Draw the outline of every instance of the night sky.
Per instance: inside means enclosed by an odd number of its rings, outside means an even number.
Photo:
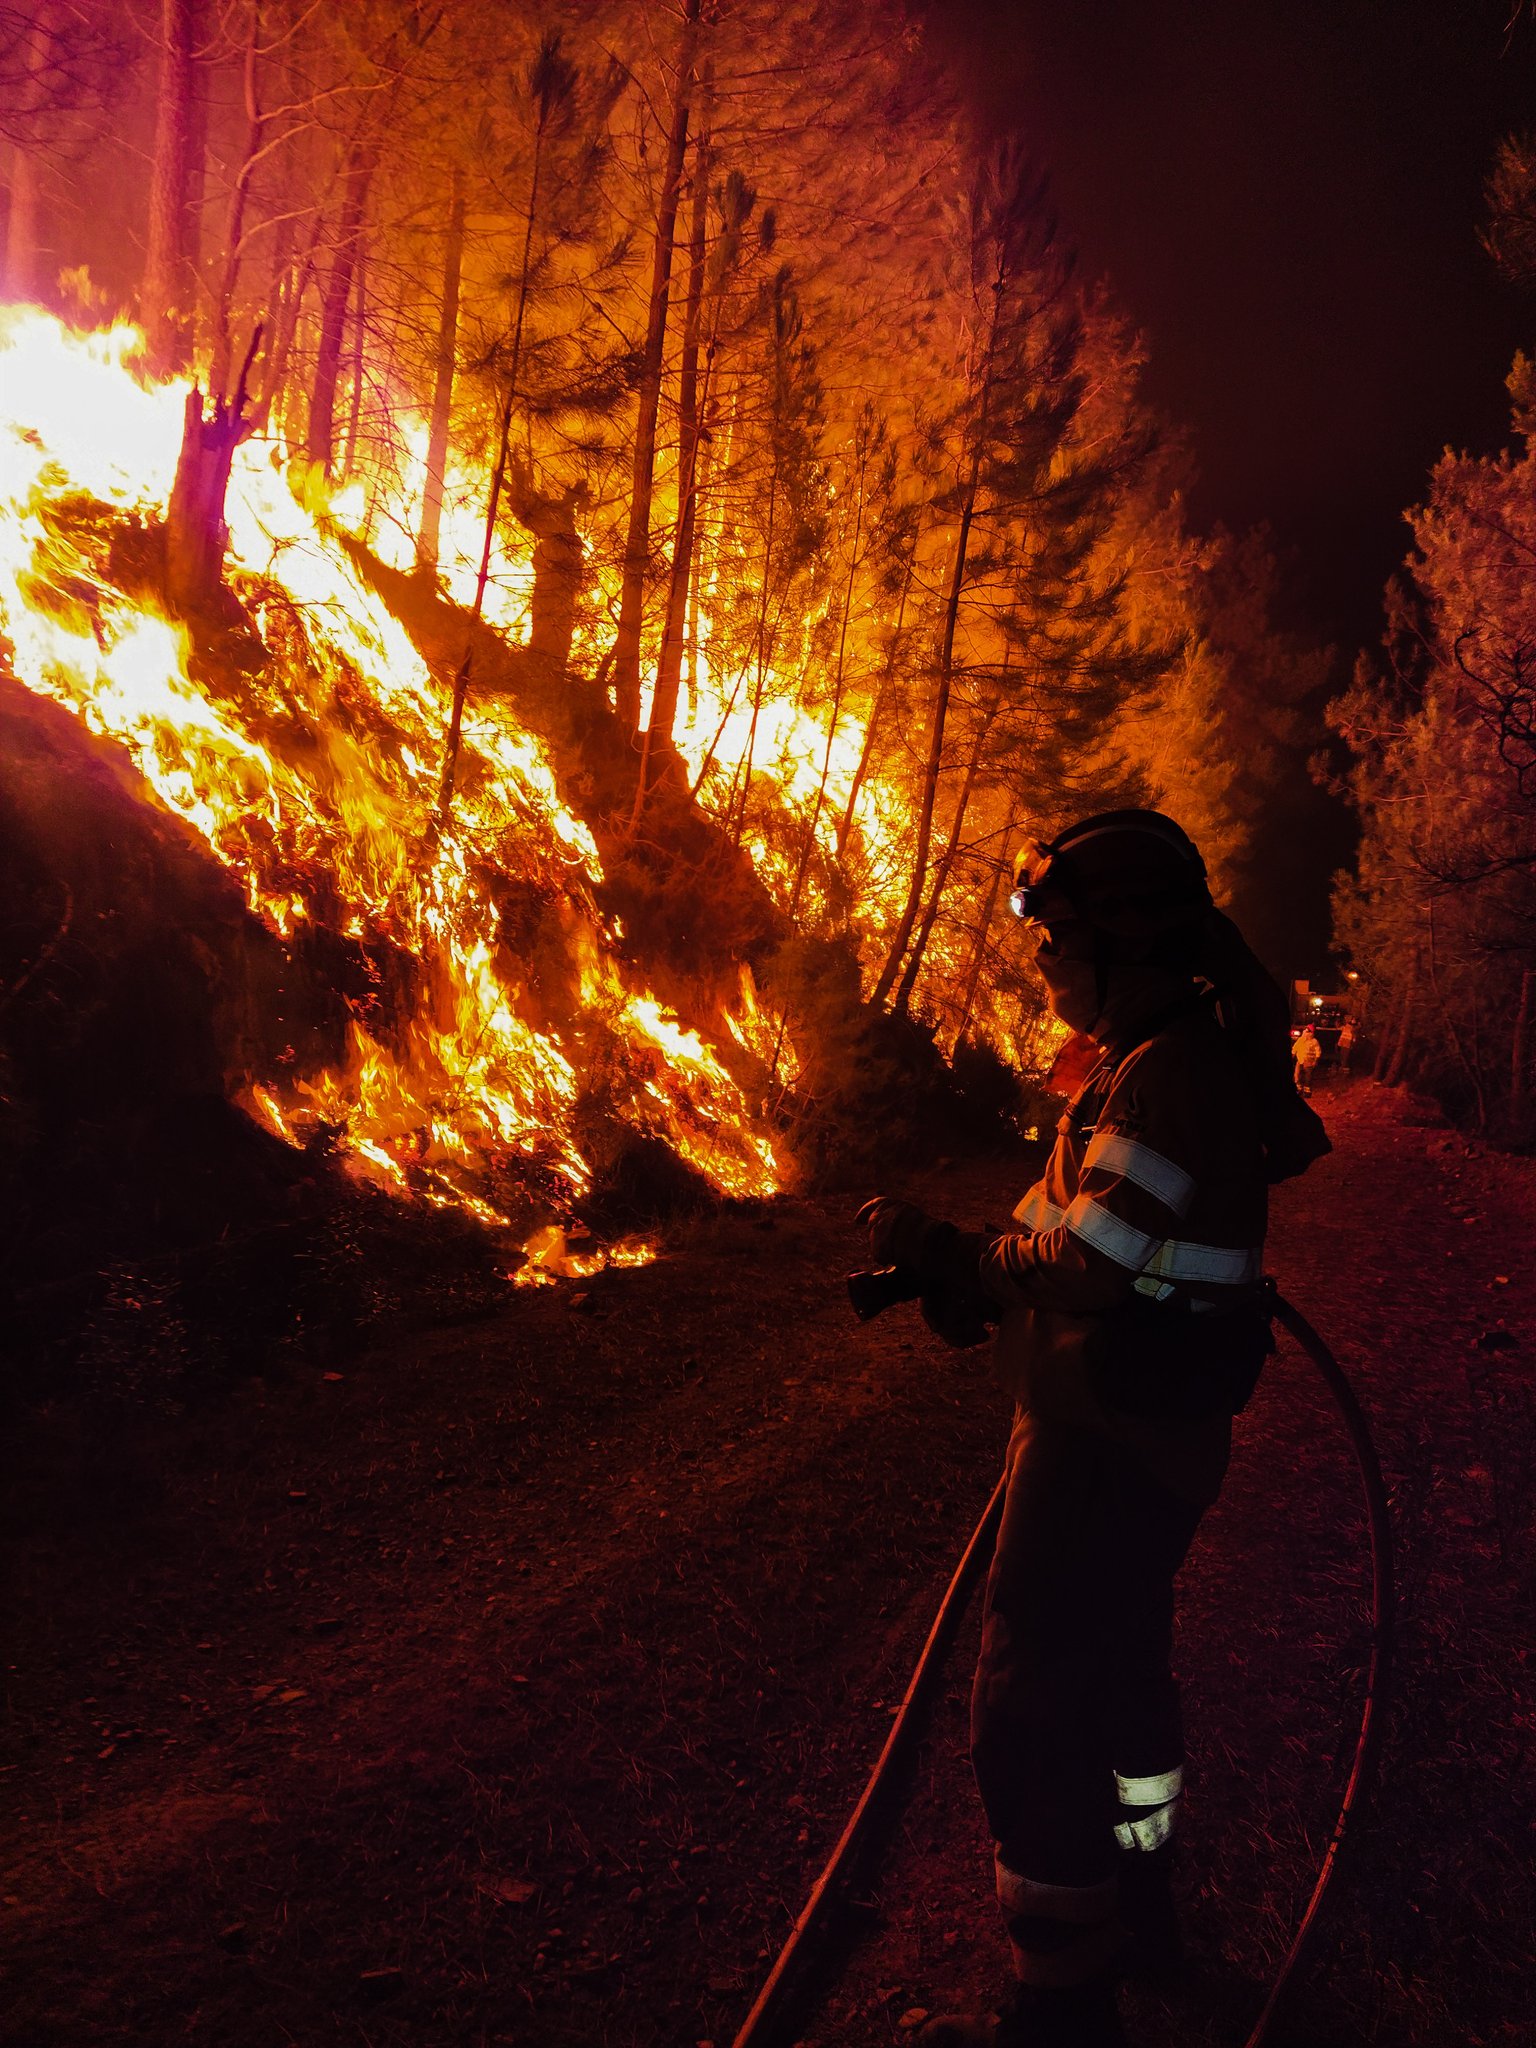
[[[1104,273],[1151,341],[1150,395],[1193,430],[1203,478],[1194,516],[1239,527],[1266,520],[1294,554],[1289,575],[1301,622],[1351,648],[1378,636],[1381,586],[1409,545],[1400,513],[1422,495],[1427,470],[1445,444],[1491,452],[1509,438],[1503,381],[1516,346],[1536,342],[1536,309],[1501,282],[1477,240],[1484,180],[1500,135],[1536,123],[1536,24],[1525,18],[1505,37],[1512,0],[934,0],[935,26],[952,41],[981,104],[1037,142],[1090,273]]]

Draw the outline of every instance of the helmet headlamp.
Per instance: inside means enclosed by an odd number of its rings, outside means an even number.
[[[1059,868],[1051,874],[1057,851],[1054,844],[1031,841],[1017,854],[1013,869],[1013,888],[1009,897],[1009,906],[1014,916],[1023,922],[1043,922],[1052,910],[1059,917],[1063,912],[1066,877]]]

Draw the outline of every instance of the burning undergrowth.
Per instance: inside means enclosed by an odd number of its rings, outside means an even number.
[[[354,1171],[387,1187],[513,1226],[591,1195],[594,1171],[576,1136],[593,1122],[587,1096],[641,1139],[662,1141],[722,1195],[770,1194],[783,1171],[742,1090],[756,1058],[727,1034],[717,1050],[634,979],[599,900],[604,870],[591,829],[561,800],[547,748],[501,697],[475,702],[451,810],[438,802],[446,690],[341,545],[296,499],[265,448],[248,447],[231,492],[231,585],[249,628],[188,633],[124,576],[155,508],[175,446],[161,392],[141,390],[122,366],[119,338],[52,339],[34,389],[26,330],[12,353],[20,430],[10,436],[4,544],[5,622],[15,675],[123,751],[147,801],[183,820],[236,881],[251,913],[281,945],[289,980],[311,990],[325,1022],[226,1077],[248,1112],[296,1147],[328,1127]],[[118,442],[84,452],[49,414],[80,394],[57,395],[59,354],[118,379],[104,420]],[[158,406],[161,434],[144,446],[144,408]]]

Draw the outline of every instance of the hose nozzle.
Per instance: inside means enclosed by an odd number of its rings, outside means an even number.
[[[888,1267],[850,1273],[846,1281],[851,1307],[860,1321],[873,1320],[891,1307],[918,1299],[921,1292],[920,1282],[910,1267],[899,1263]]]

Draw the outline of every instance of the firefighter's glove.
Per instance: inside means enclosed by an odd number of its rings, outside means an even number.
[[[953,1297],[985,1306],[979,1279],[980,1256],[992,1239],[978,1232],[963,1232],[950,1222],[934,1219],[917,1206],[878,1196],[862,1206],[855,1221],[867,1228],[872,1255],[878,1265],[900,1264],[908,1267],[920,1282],[923,1300]]]
[[[878,1195],[861,1206],[855,1221],[867,1230],[872,1257],[878,1266],[904,1265],[925,1282],[934,1270],[933,1259],[944,1234],[953,1234],[954,1226],[935,1220],[917,1206]]]

